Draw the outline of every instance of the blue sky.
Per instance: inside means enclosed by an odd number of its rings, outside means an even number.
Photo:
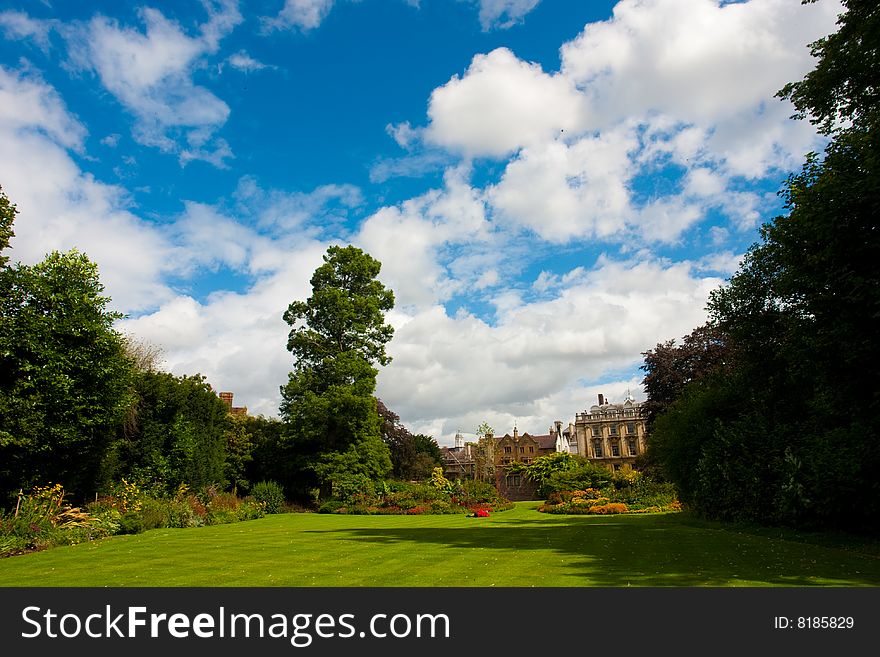
[[[680,337],[704,320],[707,295],[733,272],[763,222],[782,211],[776,193],[785,179],[820,142],[809,123],[791,121],[792,108],[773,94],[813,68],[806,44],[832,31],[840,5],[831,0],[805,6],[786,0],[640,0],[573,2],[562,0],[297,0],[72,3],[48,0],[8,4],[0,17],[0,184],[19,209],[12,257],[31,263],[53,249],[79,248],[96,260],[115,308],[127,314],[119,329],[162,349],[165,367],[176,373],[200,373],[255,412],[273,416],[290,365],[281,315],[289,302],[309,295],[308,279],[329,244],[354,243],[383,262],[382,279],[396,294],[392,364],[380,372],[378,393],[409,427],[449,444],[457,428],[469,434],[485,419],[498,431],[544,432],[556,418],[568,422],[603,393],[614,401],[641,392],[640,354],[660,341]]]

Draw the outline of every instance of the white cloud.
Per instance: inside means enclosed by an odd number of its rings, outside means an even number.
[[[13,259],[28,263],[38,262],[48,251],[78,248],[99,264],[101,276],[115,308],[127,311],[148,307],[170,297],[170,292],[160,280],[167,269],[172,247],[156,228],[129,212],[126,192],[121,188],[101,183],[79,169],[66,150],[81,150],[86,130],[69,112],[55,90],[42,80],[0,67],[0,153],[0,180],[7,195],[18,208],[12,254]]]
[[[193,76],[203,56],[216,52],[220,42],[242,19],[235,2],[225,2],[218,5],[207,4],[209,17],[195,37],[187,35],[178,23],[167,18],[157,9],[143,8],[139,13],[145,27],[145,32],[119,25],[117,21],[100,16],[65,31],[75,65],[95,71],[103,84],[136,119],[133,134],[137,142],[178,154],[182,164],[197,158],[221,167],[232,154],[227,143],[214,134],[227,120],[230,107],[206,88],[195,83]]]
[[[840,9],[839,3],[829,2],[805,7],[787,0],[763,0],[722,5],[716,0],[623,0],[615,6],[613,19],[588,25],[576,39],[562,47],[563,73],[588,92],[598,113],[614,121],[623,110],[632,115],[651,111],[668,113],[688,122],[716,122],[749,111],[767,100],[787,82],[801,77],[812,66],[806,44],[829,32]]]
[[[543,239],[554,242],[564,242],[574,237],[592,237],[607,238],[622,231],[631,209],[628,183],[633,171],[629,153],[639,147],[634,131],[625,125],[596,137],[585,137],[570,145],[560,141],[552,141],[525,149],[508,164],[499,183],[490,189],[489,194],[493,208],[500,220],[530,229]]]
[[[101,144],[110,148],[117,148],[121,135],[117,133],[113,133],[106,136],[100,140]]]
[[[255,59],[242,49],[240,51],[228,57],[226,61],[230,66],[237,70],[247,73],[264,69],[269,66]]]
[[[539,65],[521,61],[507,48],[499,48],[485,55],[476,55],[463,77],[456,76],[431,94],[428,110],[430,122],[424,135],[428,141],[470,156],[502,157],[522,147],[554,139],[563,131],[579,130],[585,125],[586,107],[583,97],[566,78],[544,73]]]
[[[335,5],[336,0],[285,0],[283,8],[275,17],[262,17],[263,31],[292,29],[307,32],[315,29],[321,25]],[[494,29],[506,29],[522,22],[523,18],[539,4],[540,0],[468,0],[478,4],[480,24],[484,32]],[[408,5],[418,9],[420,5],[420,0],[402,0]]]
[[[408,121],[395,124],[386,124],[386,133],[390,135],[401,148],[409,148],[412,143],[419,139],[420,131],[413,128]]]
[[[294,362],[286,347],[289,326],[281,318],[291,300],[308,298],[310,291],[309,280],[328,246],[324,243],[306,241],[288,251],[283,266],[258,280],[243,293],[217,292],[201,303],[187,296],[175,296],[153,312],[122,322],[119,328],[163,349],[164,367],[177,374],[203,373],[215,389],[234,391],[237,404],[246,405],[252,414],[277,415],[280,398],[279,388],[285,382]]]
[[[56,91],[36,76],[19,73],[0,66],[0,129],[13,132],[28,131],[38,131],[64,147],[81,150],[86,133],[86,129],[79,120],[69,113],[63,101]]]
[[[779,88],[807,72],[813,66],[806,44],[833,30],[839,3],[803,7],[785,0],[772,0],[722,4],[715,0],[622,0],[610,20],[587,25],[578,37],[561,47],[561,72],[547,72],[502,48],[474,58],[468,70],[432,92],[422,139],[468,157],[511,157],[499,181],[488,189],[494,218],[505,225],[527,229],[544,240],[563,244],[579,237],[674,242],[706,216],[707,209],[719,207],[739,230],[754,227],[763,201],[753,194],[731,191],[740,182],[764,178],[773,172],[795,169],[807,151],[817,149],[817,136],[809,123],[790,121],[791,106],[772,98]],[[637,178],[672,165],[672,195],[637,194]]]
[[[568,284],[549,300],[526,303],[508,291],[498,294],[499,305],[505,309],[494,327],[471,315],[450,317],[440,305],[424,308],[399,325],[388,350],[395,360],[380,374],[378,395],[414,427],[440,427],[447,437],[462,425],[467,430],[486,417],[492,423],[501,418],[526,418],[528,425],[520,424],[520,431],[543,432],[553,419],[569,420],[588,401],[577,401],[591,387],[585,383],[624,367],[634,367],[642,352],[662,340],[679,336],[706,320],[703,309],[710,290],[721,282],[716,278],[696,276],[690,263],[665,264],[652,260],[623,262],[602,258],[592,271],[577,271],[567,278]]]
[[[14,11],[0,12],[0,24],[6,37],[10,39],[32,39],[44,52],[48,52],[51,46],[49,36],[53,28],[54,21],[34,19],[22,12]]]
[[[263,19],[265,29],[297,29],[305,32],[316,28],[322,23],[334,5],[334,0],[285,0],[284,6],[276,17]]]
[[[467,183],[467,169],[457,168],[447,171],[444,189],[431,191],[398,206],[382,208],[364,221],[353,241],[384,264],[380,278],[395,291],[397,307],[422,308],[447,299],[455,292],[467,286],[470,282],[456,278],[441,262],[442,250],[452,244],[484,242],[490,239],[485,214],[485,202],[480,193]]]
[[[540,0],[479,0],[479,21],[484,32],[495,28],[500,29],[506,29],[521,22],[523,18],[539,4]]]
[[[348,184],[330,184],[320,186],[310,192],[288,192],[262,189],[254,178],[246,176],[240,180],[234,195],[240,212],[251,215],[261,229],[272,231],[275,235],[283,235],[295,232],[306,234],[313,234],[335,228],[348,219],[349,213],[360,206],[364,201],[363,194],[358,187]]]

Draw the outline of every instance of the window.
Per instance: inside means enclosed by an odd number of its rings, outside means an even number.
[[[636,440],[632,438],[627,440],[628,452],[630,456],[637,456],[637,451]]]
[[[529,453],[534,453],[534,446],[530,446],[529,449]]]
[[[521,446],[519,448],[519,453],[524,453],[525,451],[525,447]]]
[[[636,433],[635,427],[635,423],[627,423],[626,426],[626,433],[631,435]]]
[[[617,435],[617,425],[612,424],[609,428],[610,432],[610,435]]]
[[[621,456],[620,455],[620,450],[619,443],[615,441],[611,443],[611,450],[612,456],[617,457]]]
[[[595,426],[593,427],[592,428],[592,435],[597,438],[600,438],[602,434],[600,426]]]
[[[604,455],[601,441],[597,440],[593,440],[593,453],[595,458],[602,458]]]
[[[512,449],[510,446],[506,446],[504,449],[504,451],[507,455],[508,454],[512,453]]]
[[[509,464],[511,461],[511,459],[506,457],[502,459],[502,464],[505,465]]]

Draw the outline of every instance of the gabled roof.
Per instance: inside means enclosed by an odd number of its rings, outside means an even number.
[[[549,449],[555,451],[556,447],[556,440],[557,438],[555,434],[543,434],[545,435],[532,436],[538,443],[540,449]]]

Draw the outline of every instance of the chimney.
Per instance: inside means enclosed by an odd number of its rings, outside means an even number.
[[[557,437],[562,435],[562,421],[560,420],[556,420],[555,423],[555,429]]]
[[[230,408],[232,407],[233,397],[234,396],[232,392],[219,392],[219,398]]]
[[[601,406],[605,404],[604,394],[600,393],[598,395],[598,402],[599,406]]]

